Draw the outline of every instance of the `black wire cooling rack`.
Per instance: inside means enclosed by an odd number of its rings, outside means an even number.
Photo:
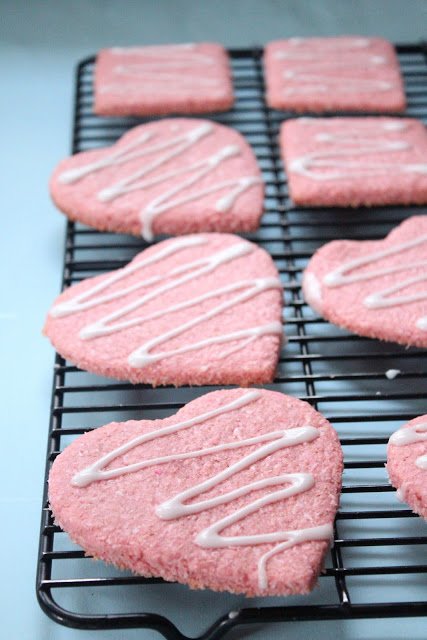
[[[57,355],[55,362],[37,581],[38,600],[47,615],[67,626],[89,629],[143,627],[157,630],[168,640],[216,640],[236,626],[300,620],[411,616],[426,614],[427,524],[397,501],[384,467],[388,436],[405,422],[426,411],[426,351],[354,336],[318,318],[301,298],[301,272],[316,248],[337,238],[380,239],[407,216],[426,213],[426,207],[402,207],[320,210],[296,208],[290,201],[277,143],[279,125],[290,113],[270,110],[265,106],[261,49],[230,51],[237,100],[233,110],[212,117],[240,131],[254,148],[266,182],[265,214],[259,232],[246,236],[270,252],[279,270],[285,292],[284,318],[288,342],[281,353],[275,381],[267,387],[293,395],[310,402],[329,419],[338,432],[346,458],[341,503],[335,526],[335,539],[317,590],[304,597],[250,599],[207,591],[190,591],[186,586],[131,575],[87,558],[53,522],[47,501],[47,476],[54,457],[79,434],[114,420],[166,417],[191,400],[214,388],[156,388],[108,380],[80,371]],[[86,277],[123,266],[146,245],[141,238],[98,232],[78,224],[67,223],[63,283],[64,288]],[[142,119],[96,117],[92,110],[93,57],[78,64],[72,153],[110,144]],[[397,49],[409,99],[406,115],[427,121],[427,49],[421,45],[400,45]],[[400,371],[393,380],[385,375],[391,368]]]

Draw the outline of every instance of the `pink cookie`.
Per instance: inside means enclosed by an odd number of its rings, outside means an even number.
[[[372,117],[360,118],[303,118],[289,121],[281,125],[280,144],[289,184],[290,196],[297,205],[310,206],[340,206],[349,207],[396,204],[427,203],[427,132],[422,122],[412,119]]]
[[[174,416],[161,420],[112,423],[81,436],[56,458],[49,479],[50,504],[57,522],[88,554],[145,576],[160,576],[167,580],[187,583],[193,588],[206,588],[256,595],[282,595],[307,593],[315,586],[333,530],[333,524],[340,493],[343,458],[337,434],[325,418],[305,402],[273,391],[233,389],[212,392],[189,403]]]
[[[68,217],[98,229],[140,235],[150,242],[154,234],[178,235],[203,231],[254,231],[258,226],[263,210],[264,186],[254,153],[242,135],[230,128],[210,121],[191,119],[167,119],[138,126],[129,131],[112,147],[82,152],[63,160],[53,173],[50,184],[51,194],[55,203]]]
[[[158,115],[174,113],[184,113],[189,114],[228,110],[232,107],[234,100],[229,57],[223,46],[213,43],[167,45],[123,48],[118,47],[102,50],[97,57],[95,71],[95,97],[94,110],[96,114],[116,116],[133,115]]]
[[[341,240],[327,243],[314,254],[303,274],[303,291],[306,300],[315,311],[331,322],[363,336],[423,347],[427,345],[427,216],[416,216],[408,219],[390,233],[383,241],[357,241]]]
[[[267,91],[266,99],[269,106],[278,109],[289,109],[301,112],[355,111],[394,112],[403,112],[406,106],[406,99],[399,65],[394,48],[388,41],[377,38],[345,37],[332,38],[295,38],[270,42],[265,49],[265,64]]]
[[[59,353],[82,369],[106,376],[157,385],[253,384],[271,382],[274,377],[282,334],[282,292],[277,270],[269,254],[255,245],[236,236],[220,234],[198,234],[164,241],[143,251],[126,268],[85,280],[65,290],[57,299],[46,320],[45,332]]]
[[[390,479],[393,485],[397,490],[397,498],[407,503],[413,511],[417,513],[427,520],[427,414],[414,419],[407,423],[391,436],[387,451],[387,468]]]

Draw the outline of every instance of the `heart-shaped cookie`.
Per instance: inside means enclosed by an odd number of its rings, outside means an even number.
[[[186,583],[195,588],[208,588],[252,595],[282,595],[307,593],[316,583],[333,529],[333,523],[338,503],[343,465],[341,448],[336,433],[324,417],[305,402],[273,391],[233,389],[213,392],[192,401],[173,416],[162,420],[112,423],[80,436],[55,459],[49,478],[50,504],[57,522],[88,554],[145,576],[160,576],[167,580]]]
[[[179,235],[202,231],[242,232],[256,230],[263,211],[264,184],[253,151],[242,135],[233,129],[210,121],[182,118],[174,118],[144,124],[130,130],[112,147],[81,152],[62,161],[55,170],[50,181],[51,195],[56,205],[70,218],[101,230],[141,235],[150,242],[155,234]]]
[[[406,220],[381,241],[352,241],[342,240],[330,242],[318,250],[311,259],[303,275],[303,290],[306,300],[315,311],[333,323],[363,336],[423,347],[427,346],[427,216],[415,216]]]
[[[417,513],[427,520],[427,414],[416,418],[407,423],[391,436],[387,450],[387,469],[391,482],[396,489],[398,499],[407,503],[413,511]]]
[[[277,270],[269,254],[254,244],[236,236],[224,234],[200,234],[166,240],[143,251],[125,268],[80,282],[66,290],[57,298],[46,320],[45,333],[60,354],[81,368],[105,376],[158,385],[238,384],[242,386],[273,381],[282,335],[282,292]]]

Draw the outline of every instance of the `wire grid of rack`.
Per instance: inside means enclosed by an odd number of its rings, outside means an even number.
[[[425,412],[427,366],[424,350],[357,337],[324,321],[305,304],[300,289],[301,272],[314,251],[325,242],[338,238],[380,239],[406,217],[427,212],[421,207],[400,207],[322,210],[296,208],[289,199],[277,142],[279,124],[293,114],[271,110],[265,107],[261,49],[230,51],[237,104],[230,112],[213,115],[212,119],[240,130],[254,149],[266,181],[265,212],[259,232],[245,236],[270,252],[279,270],[285,292],[284,319],[288,341],[281,352],[276,378],[269,388],[294,395],[311,403],[329,419],[338,432],[346,458],[341,502],[335,525],[335,539],[317,590],[303,597],[247,599],[229,594],[190,591],[186,586],[131,575],[89,560],[53,522],[47,501],[47,474],[56,455],[77,435],[113,420],[166,417],[191,400],[214,388],[156,388],[107,380],[78,370],[56,355],[36,591],[43,610],[55,620],[69,626],[90,629],[142,627],[155,629],[170,640],[183,640],[188,637],[213,640],[239,625],[304,620],[374,617],[417,616],[426,612],[427,532],[425,522],[397,501],[384,467],[388,436],[406,421]],[[63,284],[64,288],[87,277],[121,267],[147,245],[141,238],[98,232],[71,222],[67,223]],[[135,118],[99,118],[92,113],[94,58],[83,60],[77,68],[73,153],[110,144],[131,127],[146,120]],[[427,50],[421,45],[399,45],[397,49],[408,96],[407,116],[427,119]],[[394,380],[386,377],[389,368],[400,372]],[[197,627],[188,622],[195,617]]]

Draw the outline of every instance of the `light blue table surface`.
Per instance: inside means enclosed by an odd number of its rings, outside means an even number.
[[[47,618],[37,604],[34,586],[53,359],[53,350],[41,334],[46,311],[59,290],[65,221],[50,202],[47,185],[50,172],[60,158],[68,154],[70,146],[73,75],[75,62],[105,46],[210,40],[223,42],[227,46],[249,46],[280,37],[353,33],[387,37],[396,42],[417,41],[426,33],[427,2],[420,0],[343,0],[286,2],[253,0],[205,2],[177,1],[122,1],[27,2],[3,0],[0,7],[1,123],[1,282],[0,309],[2,415],[3,423],[0,498],[3,516],[1,529],[2,577],[0,584],[0,637],[21,640],[56,640],[92,638],[103,640],[118,638],[146,640],[161,637],[157,633],[145,630],[86,632],[61,627]],[[281,624],[267,629],[240,630],[230,637],[306,639],[311,638],[418,640],[427,638],[426,620],[410,619],[370,620]]]

